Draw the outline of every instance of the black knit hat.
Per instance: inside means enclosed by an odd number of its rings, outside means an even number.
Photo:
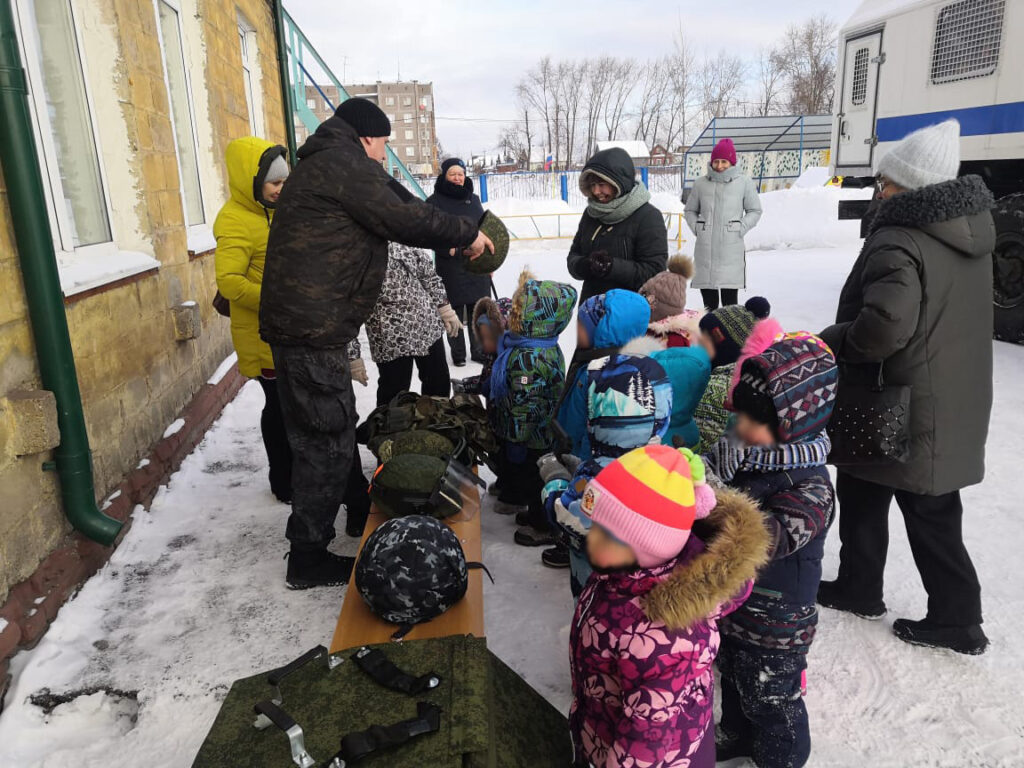
[[[774,434],[778,435],[778,415],[775,403],[768,390],[768,382],[760,369],[755,365],[749,365],[745,363],[742,369],[740,377],[733,390],[731,402],[733,411],[744,414],[756,422],[769,426]]]
[[[454,166],[460,166],[465,172],[466,167],[465,163],[460,158],[454,157],[450,157],[441,163],[441,173],[442,175],[446,174],[448,170]]]
[[[391,123],[386,114],[375,104],[367,99],[355,97],[347,99],[336,109],[335,116],[346,122],[355,129],[359,137],[373,138],[390,136],[392,131]]]

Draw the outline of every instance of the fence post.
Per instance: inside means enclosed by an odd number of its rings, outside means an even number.
[[[488,197],[487,174],[482,174],[479,178],[479,185],[480,199],[482,203],[488,202]]]
[[[640,169],[642,183],[649,191],[649,168],[645,166]]]
[[[560,176],[560,184],[561,198],[563,201],[568,203],[568,183],[567,174],[563,173]]]

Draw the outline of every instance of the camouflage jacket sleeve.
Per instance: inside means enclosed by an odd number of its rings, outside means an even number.
[[[474,241],[478,233],[478,226],[466,219],[451,215],[414,197],[397,181],[387,176],[383,169],[367,158],[368,165],[355,169],[346,169],[349,176],[339,187],[341,202],[345,209],[357,222],[383,239],[408,245],[436,250],[451,247],[452,242],[466,247]],[[361,174],[353,179],[355,173]]]
[[[347,355],[347,360],[352,361],[361,358],[361,345],[358,339],[352,339],[348,344],[346,349]]]

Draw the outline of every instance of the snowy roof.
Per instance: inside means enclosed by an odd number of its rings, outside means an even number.
[[[923,6],[935,4],[936,0],[863,0],[851,16],[842,26],[842,32],[872,25]]]
[[[709,153],[718,141],[725,138],[731,138],[737,152],[753,152],[795,150],[801,149],[810,150],[829,148],[833,123],[833,115],[791,115],[787,116],[743,117],[720,117],[712,119],[686,153]]]
[[[602,151],[613,148],[620,148],[626,151],[631,158],[650,158],[650,153],[645,143],[641,141],[597,141],[597,151]]]

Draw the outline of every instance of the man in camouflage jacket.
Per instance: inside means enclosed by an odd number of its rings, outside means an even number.
[[[391,123],[376,105],[363,99],[350,99],[322,124],[298,152],[299,162],[279,199],[269,237],[260,310],[260,333],[272,347],[286,431],[294,454],[292,511],[286,528],[291,547],[287,579],[291,589],[346,583],[354,561],[328,553],[355,446],[354,433],[357,416],[346,349],[374,307],[386,272],[388,240],[433,249],[461,244],[472,259],[492,245],[473,223],[417,201],[382,169]]]

